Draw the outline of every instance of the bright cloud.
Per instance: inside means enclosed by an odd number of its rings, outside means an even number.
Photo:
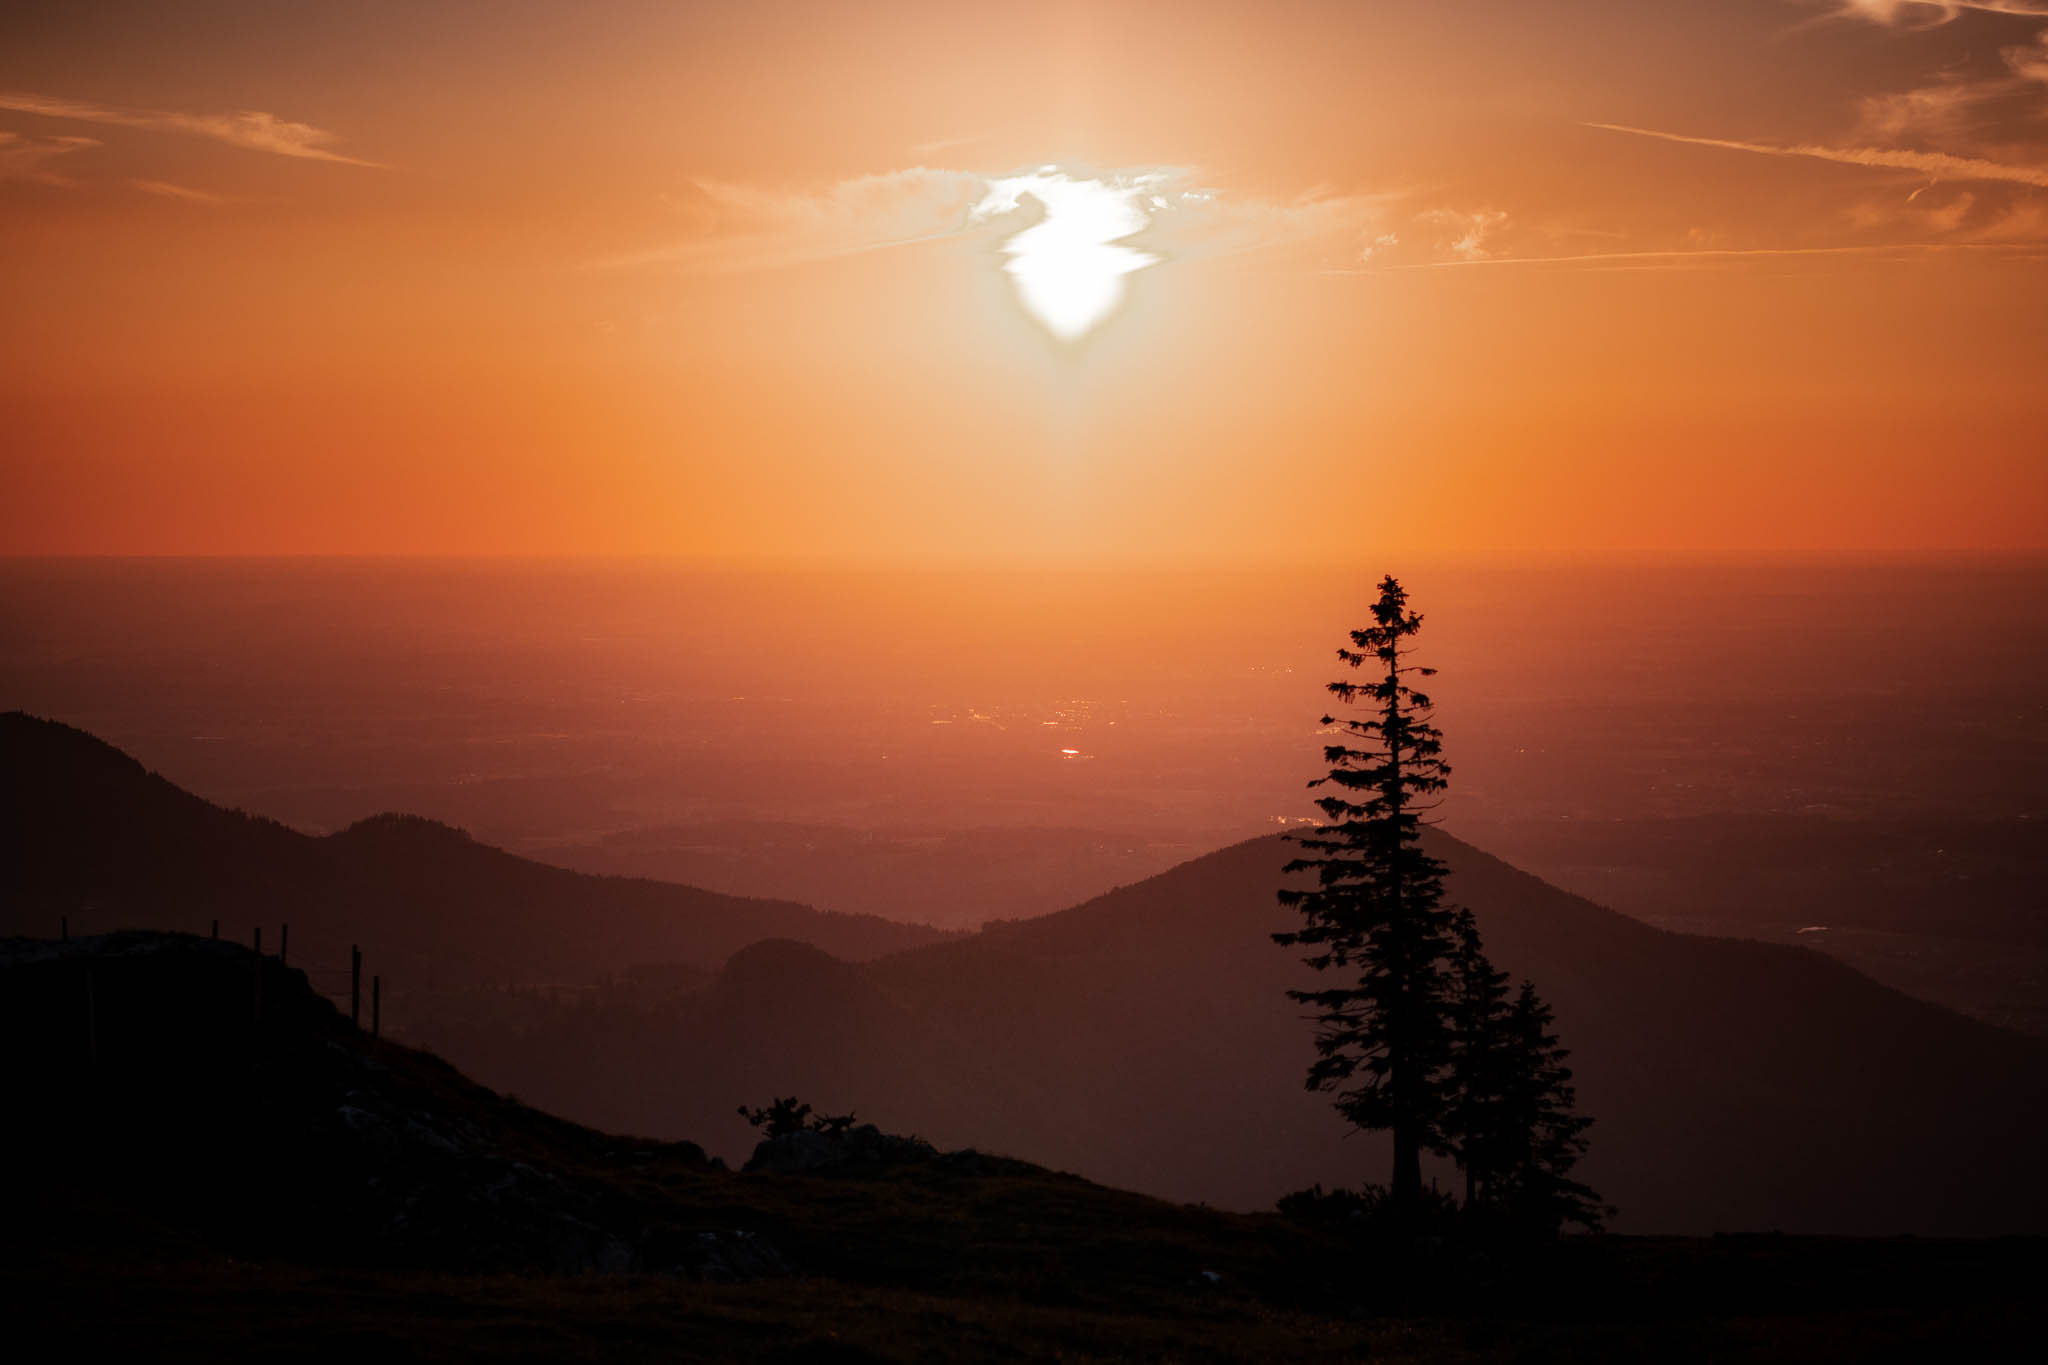
[[[1394,243],[1383,222],[1396,196],[1311,194],[1288,202],[1234,195],[1203,187],[1184,169],[1152,168],[1089,172],[1046,166],[1009,175],[920,168],[848,179],[813,193],[790,193],[702,180],[666,202],[689,232],[683,241],[598,263],[609,268],[668,264],[691,270],[721,273],[778,267],[977,233],[1000,234],[1004,265],[1026,310],[1057,337],[1071,342],[1099,325],[1124,297],[1126,276],[1162,262],[1236,253],[1322,239],[1354,238],[1361,253]]]

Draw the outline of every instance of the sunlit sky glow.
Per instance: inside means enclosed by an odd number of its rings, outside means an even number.
[[[1164,173],[1075,178],[1051,165],[1032,173],[992,180],[988,194],[972,209],[972,222],[1037,209],[1038,220],[1007,239],[1002,248],[1022,305],[1061,341],[1076,341],[1101,323],[1124,298],[1124,276],[1158,262],[1155,254],[1118,243],[1145,230],[1152,210],[1164,208]]]
[[[2048,0],[1458,1],[1061,0],[1002,12],[956,0],[659,5],[510,0],[350,5],[21,2],[0,9],[0,551],[27,554],[675,554],[720,561],[1313,560],[1434,552],[1657,555],[2047,549]]]

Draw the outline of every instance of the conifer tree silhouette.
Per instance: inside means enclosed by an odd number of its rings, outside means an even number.
[[[1450,1054],[1451,1077],[1444,1124],[1446,1145],[1465,1175],[1465,1207],[1473,1210],[1494,1193],[1495,1175],[1523,1145],[1512,1130],[1517,1117],[1510,1110],[1518,1056],[1509,1029],[1513,998],[1507,973],[1496,969],[1484,953],[1474,917],[1468,909],[1454,911],[1448,997],[1452,1035]]]
[[[1301,912],[1303,928],[1274,936],[1277,943],[1308,948],[1307,965],[1343,976],[1342,983],[1323,990],[1288,992],[1293,999],[1315,1007],[1317,1056],[1307,1072],[1308,1088],[1336,1091],[1336,1108],[1361,1128],[1391,1130],[1395,1154],[1387,1198],[1398,1216],[1418,1209],[1422,1192],[1420,1158],[1424,1149],[1443,1150],[1446,1072],[1451,1046],[1444,960],[1449,955],[1451,916],[1441,905],[1443,866],[1418,846],[1422,816],[1448,784],[1439,731],[1429,722],[1431,702],[1407,682],[1435,673],[1404,662],[1422,618],[1408,610],[1405,592],[1390,574],[1380,584],[1371,627],[1351,632],[1352,648],[1338,649],[1338,659],[1353,669],[1371,668],[1371,682],[1333,681],[1327,689],[1345,704],[1362,703],[1358,716],[1321,718],[1324,726],[1340,726],[1346,741],[1325,746],[1329,774],[1308,784],[1337,790],[1316,800],[1326,823],[1293,837],[1302,852],[1284,871],[1315,873],[1312,888],[1281,890],[1281,902]]]
[[[1567,1052],[1552,1031],[1552,1012],[1527,981],[1510,993],[1507,976],[1486,958],[1474,916],[1461,908],[1454,912],[1449,998],[1452,1039],[1444,1130],[1445,1146],[1465,1173],[1465,1210],[1486,1222],[1517,1233],[1552,1236],[1568,1221],[1598,1231],[1604,1211],[1597,1195],[1569,1175],[1587,1145],[1584,1134],[1593,1121],[1577,1114]]]
[[[1498,1127],[1504,1145],[1494,1152],[1485,1204],[1515,1230],[1539,1236],[1553,1236],[1568,1222],[1598,1232],[1608,1211],[1592,1188],[1572,1179],[1570,1173],[1587,1148],[1585,1133],[1593,1121],[1575,1112],[1576,1094],[1567,1060],[1569,1054],[1552,1030],[1553,1014],[1529,982],[1523,982],[1502,1023],[1506,1060],[1502,1120]]]

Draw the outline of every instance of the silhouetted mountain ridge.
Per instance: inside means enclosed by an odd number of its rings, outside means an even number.
[[[225,810],[183,790],[85,732],[17,712],[0,715],[0,807],[7,817],[0,831],[0,933],[51,934],[64,914],[77,932],[125,927],[204,931],[216,919],[227,936],[245,940],[253,926],[291,925],[295,955],[330,968],[346,961],[349,943],[360,942],[384,975],[410,989],[466,981],[587,982],[649,962],[716,964],[747,943],[777,935],[804,938],[855,960],[941,938],[932,928],[642,880],[582,874],[537,863],[477,842],[464,832],[421,817],[384,813],[318,839],[243,812]]]

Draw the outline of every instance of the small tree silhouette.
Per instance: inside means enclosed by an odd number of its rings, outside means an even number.
[[[1471,912],[1459,909],[1454,920],[1455,950],[1450,960],[1452,1025],[1451,1088],[1444,1126],[1448,1147],[1466,1176],[1466,1211],[1522,1232],[1553,1236],[1567,1221],[1598,1231],[1604,1210],[1592,1189],[1569,1178],[1569,1173],[1588,1146],[1584,1134],[1593,1121],[1577,1114],[1567,1052],[1552,1031],[1552,1012],[1527,981],[1511,994],[1506,973],[1495,969],[1486,956]]]
[[[1418,846],[1422,815],[1448,784],[1439,731],[1429,722],[1430,698],[1408,686],[1408,679],[1435,673],[1403,662],[1422,618],[1408,610],[1405,592],[1391,574],[1381,581],[1370,627],[1350,632],[1353,648],[1337,650],[1339,660],[1355,670],[1372,664],[1373,682],[1332,681],[1327,689],[1345,703],[1369,702],[1365,715],[1341,719],[1325,715],[1321,724],[1340,726],[1349,742],[1325,746],[1329,774],[1308,784],[1339,789],[1315,802],[1327,820],[1313,831],[1292,836],[1303,851],[1284,871],[1315,873],[1314,888],[1281,890],[1281,903],[1300,910],[1305,927],[1273,936],[1278,943],[1312,948],[1305,961],[1317,970],[1343,972],[1350,980],[1322,991],[1289,991],[1291,998],[1317,1008],[1316,1059],[1307,1072],[1309,1089],[1336,1089],[1338,1111],[1362,1129],[1391,1129],[1395,1149],[1388,1195],[1396,1214],[1418,1209],[1422,1193],[1420,1158],[1424,1149],[1442,1150],[1445,1069],[1450,1049],[1443,962],[1450,949],[1450,914],[1440,906],[1443,866]]]
[[[1448,1149],[1465,1174],[1465,1206],[1475,1208],[1492,1192],[1493,1176],[1517,1149],[1510,1106],[1515,1056],[1508,1028],[1512,1000],[1508,974],[1495,968],[1485,956],[1472,912],[1461,908],[1454,913],[1452,932],[1455,947],[1449,961],[1449,1007],[1453,1033],[1450,1051],[1451,1076],[1444,1126]]]
[[[1585,1133],[1593,1121],[1575,1112],[1576,1094],[1567,1060],[1569,1053],[1552,1030],[1553,1012],[1525,980],[1502,1024],[1506,1065],[1499,1148],[1494,1152],[1485,1207],[1499,1214],[1513,1229],[1539,1236],[1553,1236],[1568,1222],[1598,1232],[1609,1212],[1592,1189],[1570,1177],[1570,1172],[1588,1148]]]

